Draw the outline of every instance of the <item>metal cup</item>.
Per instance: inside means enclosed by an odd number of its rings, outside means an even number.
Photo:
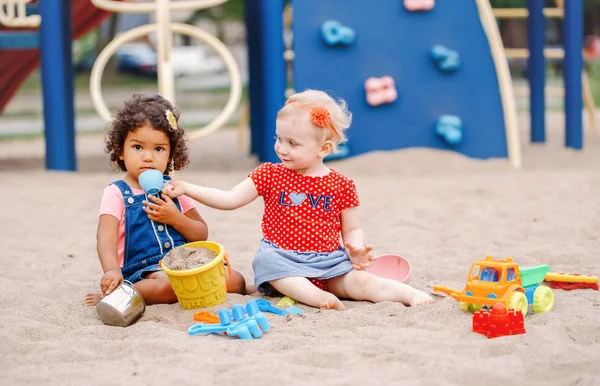
[[[96,305],[96,310],[100,319],[107,325],[125,327],[132,324],[144,313],[146,305],[144,300],[137,290],[134,288],[133,284],[127,281],[123,281],[120,285],[115,288],[110,294],[102,298],[100,302]]]

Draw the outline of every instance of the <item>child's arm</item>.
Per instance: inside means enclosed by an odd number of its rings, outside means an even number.
[[[194,208],[186,212],[184,216],[185,217],[184,221],[177,223],[171,225],[190,242],[197,241],[204,241],[208,239],[208,227],[205,221],[198,212],[196,208]],[[171,199],[165,196],[166,200]]]
[[[97,233],[97,251],[102,268],[104,273],[101,279],[100,286],[102,293],[108,294],[122,282],[123,278],[120,266],[118,261],[117,246],[117,240],[119,224],[119,220],[114,216],[107,214],[102,214],[99,219]]]
[[[357,207],[350,207],[341,211],[342,237],[349,256],[354,268],[360,270],[369,267],[374,257],[371,253],[372,245],[364,245],[364,234],[359,224]]]
[[[189,242],[198,241],[203,241],[208,239],[208,227],[206,223],[195,208],[187,211],[185,214],[180,211],[170,197],[162,193],[162,200],[149,194],[148,197],[151,201],[143,201],[144,205],[144,210],[152,221],[170,225],[174,228]]]
[[[244,206],[248,204],[258,197],[258,193],[254,184],[251,178],[246,179],[228,191],[196,185],[180,180],[176,181],[172,180],[163,188],[163,192],[170,197],[175,197],[184,194],[207,206],[217,209],[224,210],[233,210]]]

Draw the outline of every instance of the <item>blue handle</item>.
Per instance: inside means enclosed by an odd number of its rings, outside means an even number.
[[[190,335],[194,335],[206,333],[210,333],[223,332],[227,331],[228,327],[227,326],[223,326],[219,324],[206,324],[198,323],[188,328],[188,334]]]
[[[256,302],[257,305],[259,310],[263,312],[268,312],[273,313],[279,315],[284,315],[288,312],[286,311],[278,308],[272,305],[271,304],[271,303],[264,299],[257,299]]]

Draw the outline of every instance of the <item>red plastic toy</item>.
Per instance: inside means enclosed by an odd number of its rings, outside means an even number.
[[[501,336],[522,334],[526,332],[524,325],[524,318],[521,310],[508,309],[501,303],[496,303],[489,312],[485,310],[475,312],[473,316],[473,331],[484,335],[489,338],[493,338]]]
[[[599,289],[598,283],[599,281],[598,277],[578,274],[571,274],[548,272],[545,277],[545,281],[549,282],[550,286],[553,288],[565,290],[567,291],[581,289],[585,289],[589,288],[598,291]]]

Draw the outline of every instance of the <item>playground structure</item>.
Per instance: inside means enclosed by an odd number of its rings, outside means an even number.
[[[188,35],[205,42],[221,56],[230,75],[230,93],[227,101],[221,113],[199,131],[191,132],[187,137],[194,139],[207,135],[219,129],[231,118],[238,106],[241,98],[242,88],[241,74],[230,50],[220,41],[216,37],[197,27],[170,21],[170,12],[180,10],[194,10],[212,7],[223,3],[228,0],[203,0],[171,2],[167,0],[155,0],[155,4],[149,3],[124,3],[111,0],[91,0],[93,4],[99,8],[114,12],[143,13],[155,12],[156,18],[156,23],[136,27],[122,34],[109,43],[98,56],[92,69],[90,81],[90,89],[96,110],[108,123],[111,119],[111,115],[101,96],[101,81],[102,73],[111,56],[115,53],[119,46],[140,37],[156,32],[157,36],[158,74],[158,89],[160,94],[176,105],[174,79],[170,53],[172,46],[172,32]]]
[[[44,104],[44,117],[46,148],[46,168],[52,170],[76,170],[73,86],[73,71],[71,43],[73,37],[71,23],[71,0],[41,1],[39,5],[31,0],[0,0],[0,23],[15,28],[40,26],[39,32],[4,32],[0,37],[0,49],[34,49],[39,47],[42,58],[42,80]],[[170,54],[172,43],[171,31],[191,36],[204,42],[214,49],[222,58],[230,75],[230,95],[222,111],[207,126],[188,135],[192,139],[207,135],[217,130],[230,119],[239,104],[242,89],[240,71],[229,49],[215,37],[197,27],[178,23],[170,23],[170,11],[209,8],[223,3],[228,0],[190,0],[174,2],[167,0],[157,0],[153,3],[128,3],[111,0],[93,0],[88,1],[73,1],[73,6],[82,11],[92,11],[99,16],[92,20],[81,18],[81,22],[90,21],[76,31],[75,38],[96,26],[111,12],[147,13],[155,12],[157,23],[137,27],[128,31],[109,43],[99,55],[93,67],[90,82],[91,95],[97,112],[108,122],[112,117],[101,96],[101,81],[102,73],[109,59],[120,45],[153,32],[157,32],[158,72],[158,88],[161,95],[175,103],[174,81]],[[6,93],[8,97],[12,96],[18,86],[38,64],[34,62]],[[77,23],[80,13],[76,13],[72,19]],[[1,108],[9,101],[7,97],[2,103]],[[21,63],[11,63],[15,69]]]
[[[430,9],[419,9],[418,1],[380,0],[377,7],[368,7],[363,0],[290,0],[286,5],[286,0],[247,0],[246,17],[250,72],[250,105],[251,151],[262,161],[277,161],[271,142],[276,114],[292,91],[308,88],[323,89],[346,99],[355,116],[345,154],[352,156],[376,150],[388,150],[418,146],[452,150],[475,158],[508,157],[514,168],[521,166],[516,110],[506,55],[501,43],[494,14],[487,0],[454,2],[429,0]],[[76,170],[74,142],[73,82],[70,43],[73,36],[80,36],[85,28],[77,28],[78,13],[74,12],[74,33],[70,26],[71,1],[40,1],[39,7],[27,5],[31,0],[0,0],[0,23],[13,28],[40,25],[40,31],[29,40],[15,39],[16,32],[4,32],[0,37],[0,50],[39,47],[42,58],[47,169]],[[171,100],[175,99],[170,62],[171,31],[190,35],[207,43],[225,60],[231,79],[230,96],[222,113],[205,128],[190,135],[195,138],[211,133],[227,121],[237,106],[241,93],[239,74],[227,48],[212,36],[192,26],[170,22],[168,10],[204,8],[221,4],[227,0],[181,1],[157,0],[153,3],[125,3],[109,0],[91,0],[97,7],[115,12],[156,12],[157,23],[135,28],[111,42],[99,56],[93,69],[90,87],[99,114],[108,120],[111,116],[101,98],[100,83],[102,69],[118,45],[149,33],[158,32],[159,92]],[[582,0],[573,0],[564,3],[564,37],[566,146],[582,149]],[[531,97],[532,141],[544,141],[544,58],[543,35],[544,0],[530,0],[528,4],[530,51],[529,58]],[[86,30],[96,26],[108,13],[95,8],[99,17],[85,25]],[[293,9],[293,23],[284,23],[285,10]],[[11,96],[27,74],[12,84]],[[281,38],[287,27],[291,39]],[[73,1],[74,8],[86,2]],[[8,51],[0,51],[0,59]]]
[[[595,105],[587,75],[583,69],[582,40],[581,32],[583,28],[582,20],[578,15],[583,14],[582,1],[573,1],[555,0],[556,8],[544,8],[545,0],[529,0],[527,9],[494,9],[494,15],[498,18],[527,18],[528,36],[528,49],[505,49],[507,58],[515,58],[528,59],[530,97],[531,137],[532,142],[545,142],[545,76],[546,58],[556,60],[564,60],[565,74],[565,80],[566,146],[581,150],[583,145],[582,126],[581,114],[574,113],[581,110],[581,100],[577,96],[582,95],[589,117],[590,126],[595,130]],[[545,22],[546,18],[564,18],[564,48],[545,48]],[[577,80],[580,75],[583,81]]]
[[[52,170],[76,170],[74,114],[73,87],[73,72],[71,42],[99,24],[109,14],[81,1],[72,3],[68,0],[42,1],[38,4],[29,4],[31,0],[10,1],[2,0],[0,4],[0,24],[11,29],[18,28],[18,31],[0,29],[0,113],[21,84],[41,63],[43,95],[46,157],[46,168]],[[33,30],[39,26],[39,31]]]
[[[521,167],[516,110],[507,60],[499,35],[494,14],[487,0],[456,2],[438,1],[428,10],[414,11],[404,6],[402,1],[381,0],[376,7],[369,7],[359,0],[319,2],[315,0],[290,1],[294,20],[286,24],[281,16],[286,6],[284,1],[254,0],[247,11],[248,40],[250,63],[251,150],[263,161],[277,161],[271,145],[271,134],[277,111],[285,102],[286,95],[307,88],[316,88],[330,91],[346,100],[355,116],[349,133],[348,152],[350,156],[377,150],[388,150],[417,146],[453,150],[475,158],[508,157],[515,168]],[[565,32],[565,100],[567,147],[582,148],[581,94],[582,50],[582,0],[567,1],[564,8]],[[537,44],[529,54],[532,110],[532,139],[543,141],[544,123],[544,57]],[[372,105],[366,80],[373,78],[394,80],[397,97],[393,102]],[[536,17],[543,12],[543,0],[528,1],[531,39],[537,43],[544,40],[543,26]],[[289,24],[291,41],[282,41],[278,35]],[[338,26],[338,30],[331,30],[331,25]]]

